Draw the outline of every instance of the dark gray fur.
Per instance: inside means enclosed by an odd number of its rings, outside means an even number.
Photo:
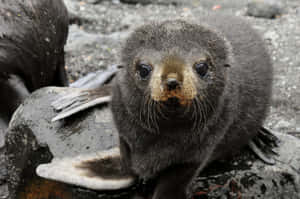
[[[213,15],[204,17],[196,24],[178,20],[146,25],[135,30],[127,40],[122,51],[122,64],[126,67],[118,73],[113,89],[112,110],[115,122],[119,132],[122,163],[125,168],[144,179],[157,178],[158,182],[153,197],[155,199],[187,198],[189,184],[196,175],[210,162],[236,153],[254,137],[263,124],[268,108],[271,94],[272,74],[272,66],[269,56],[261,38],[245,21],[234,17]],[[180,48],[179,56],[183,56],[193,47],[207,50],[213,58],[216,69],[214,73],[217,78],[206,82],[206,97],[202,100],[206,108],[205,118],[195,121],[191,117],[190,113],[178,118],[183,112],[170,114],[168,119],[159,118],[158,128],[151,128],[146,122],[143,106],[145,95],[148,91],[148,82],[144,83],[136,78],[133,62],[144,49],[151,49],[162,54],[172,52],[172,48]],[[196,121],[198,128],[191,128]],[[191,113],[196,108],[191,106]]]
[[[8,123],[13,112],[23,100],[30,93],[39,88],[50,85],[59,86],[64,86],[68,85],[67,77],[64,66],[64,47],[68,33],[68,14],[65,6],[62,0],[28,0],[24,1],[14,0],[0,0],[0,89],[1,93],[0,104],[0,119]]]

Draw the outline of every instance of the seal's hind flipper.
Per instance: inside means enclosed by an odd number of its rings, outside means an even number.
[[[268,130],[263,127],[262,126],[259,130],[259,134],[250,141],[248,145],[249,145],[250,149],[264,162],[271,165],[275,164],[275,160],[271,156],[275,155],[279,155],[273,150],[274,147],[278,147],[279,139],[273,134]]]
[[[77,88],[91,89],[95,89],[100,87],[111,79],[117,72],[121,66],[117,65],[111,65],[113,66],[109,67],[104,71],[99,71],[87,74],[87,75],[81,78],[70,84],[70,87]]]
[[[63,96],[55,101],[51,104],[54,108],[55,110],[60,111],[52,120],[52,122],[68,117],[74,114],[87,109],[94,106],[105,103],[110,102],[111,98],[110,93],[111,88],[110,85],[106,85],[99,88],[90,90],[81,89],[73,91],[72,89],[72,92],[68,94]]]
[[[118,147],[110,150],[104,151],[100,151],[96,153],[90,154],[80,155],[76,157],[69,158],[53,159],[50,163],[46,164],[42,164],[37,167],[36,172],[38,176],[48,179],[62,182],[87,188],[95,190],[114,190],[126,188],[132,185],[135,180],[135,176],[124,172],[121,166],[120,159],[120,153]]]

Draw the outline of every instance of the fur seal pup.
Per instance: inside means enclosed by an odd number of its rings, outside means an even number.
[[[113,117],[119,133],[120,142],[121,162],[125,169],[141,178],[146,179],[157,178],[157,183],[152,199],[181,199],[190,197],[190,183],[211,161],[232,155],[248,144],[250,140],[256,136],[261,129],[268,110],[271,93],[272,75],[272,66],[269,56],[261,38],[245,21],[234,17],[213,15],[201,18],[200,23],[175,20],[145,25],[137,29],[129,36],[121,53],[121,62],[124,67],[117,73],[112,92],[112,99],[111,106]]]
[[[39,88],[52,85],[55,86],[64,86],[68,85],[66,73],[64,66],[64,47],[68,33],[68,14],[65,6],[62,0],[29,0],[25,1],[11,0],[0,0],[0,89],[2,94],[0,100],[0,116],[2,123],[7,125],[14,111],[23,100],[30,93]]]
[[[128,38],[121,52],[121,63],[123,67],[118,72],[113,83],[111,108],[117,128],[119,132],[121,159],[122,168],[131,174],[147,180],[153,178],[157,178],[157,185],[152,199],[165,198],[190,198],[189,184],[211,161],[233,155],[247,145],[266,163],[271,164],[275,162],[268,157],[268,153],[274,154],[272,147],[276,146],[277,138],[265,129],[262,125],[268,109],[271,94],[272,74],[272,65],[268,54],[261,39],[250,26],[242,20],[234,17],[214,15],[202,17],[200,23],[177,20],[148,24],[137,29]],[[60,120],[92,106],[103,103],[108,102],[110,93],[107,87],[100,87],[95,90],[84,90],[69,94],[57,100],[52,104],[55,109],[61,111],[52,121]],[[39,175],[47,178],[53,170],[59,170],[60,166],[53,163],[49,171],[43,170]],[[84,182],[80,182],[82,186],[88,187]],[[63,179],[59,175],[56,179]]]

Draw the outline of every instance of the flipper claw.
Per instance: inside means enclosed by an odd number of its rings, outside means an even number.
[[[272,165],[273,165],[276,163],[274,158],[272,156],[276,155],[277,157],[278,153],[272,148],[277,147],[278,147],[279,141],[279,139],[273,134],[268,130],[263,127],[261,127],[259,131],[259,134],[250,141],[248,145],[253,152],[264,162],[267,164]]]

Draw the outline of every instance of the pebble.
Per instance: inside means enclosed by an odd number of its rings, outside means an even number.
[[[9,194],[8,190],[8,186],[6,185],[0,185],[0,199],[8,199]]]
[[[277,17],[283,14],[284,10],[284,6],[283,5],[280,1],[276,0],[253,0],[252,2],[248,3],[247,8],[247,15],[250,16],[265,18],[272,19]]]
[[[0,152],[1,150],[4,146],[5,142],[5,136],[4,131],[1,127],[0,130]]]

